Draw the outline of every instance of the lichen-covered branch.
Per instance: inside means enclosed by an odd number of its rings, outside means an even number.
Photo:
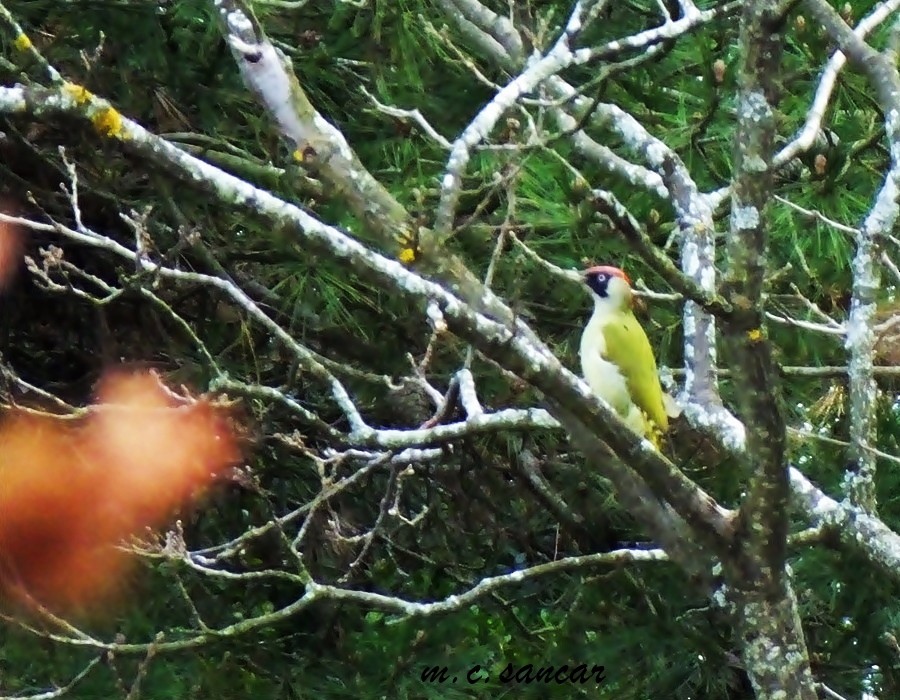
[[[897,73],[895,57],[880,53],[865,42],[863,32],[858,33],[851,29],[832,6],[823,0],[802,0],[802,4],[812,17],[838,45],[854,67],[867,76],[874,89],[881,107],[886,110],[895,107],[900,86],[900,78]]]
[[[828,61],[819,81],[813,101],[809,109],[803,126],[792,141],[779,151],[774,160],[775,165],[780,167],[791,161],[795,157],[809,149],[815,142],[821,132],[821,126],[839,74],[846,62],[847,58],[843,51],[836,51]],[[877,4],[868,15],[861,20],[852,32],[861,40],[900,8],[900,0],[890,0]]]
[[[228,42],[245,82],[258,97],[276,122],[281,133],[295,145],[294,155],[297,160],[310,166],[329,184],[332,192],[346,203],[371,234],[375,235],[385,250],[392,250],[407,263],[415,262],[425,271],[446,283],[470,303],[515,326],[525,335],[534,335],[528,326],[474,276],[461,259],[437,243],[430,232],[420,228],[407,211],[363,165],[339,129],[325,119],[310,102],[286,58],[269,41],[247,4],[241,0],[213,0]]]
[[[778,102],[780,67],[783,41],[778,28],[783,22],[777,0],[752,0],[744,3],[740,35],[741,55],[730,226],[727,236],[727,266],[722,292],[734,310],[721,324],[734,376],[743,389],[736,394],[738,412],[747,429],[746,461],[752,470],[748,492],[741,506],[735,546],[746,555],[724,563],[742,641],[741,655],[758,698],[767,700],[785,697],[813,700],[817,694],[796,601],[786,567],[789,489],[786,457],[787,437],[777,368],[765,330],[763,287],[765,281],[769,234],[766,210],[772,194],[776,127],[774,110]],[[739,568],[749,562],[751,569]]]
[[[900,579],[900,536],[877,517],[848,502],[838,502],[822,492],[798,469],[791,467],[789,473],[792,489],[793,502],[801,508],[813,526],[825,528],[836,535],[842,543],[862,553],[866,559],[886,575],[896,580]]]
[[[512,22],[507,18],[494,12],[476,0],[440,0],[445,12],[452,11],[451,4],[455,7],[461,17],[491,37],[501,45],[506,53],[508,61],[512,64],[516,64],[524,58],[524,47],[522,39]]]
[[[851,444],[848,456],[853,464],[845,481],[845,488],[852,502],[872,512],[876,512],[877,504],[875,488],[876,457],[869,449],[876,441],[877,397],[878,390],[874,372],[874,358],[876,335],[874,330],[877,295],[881,285],[880,251],[882,237],[890,232],[900,212],[900,141],[895,140],[892,146],[892,163],[886,179],[873,207],[862,226],[853,263],[853,281],[851,295],[851,306],[845,343],[848,353],[850,437]],[[900,138],[899,123],[888,129],[894,139]],[[895,122],[900,120],[896,107],[886,119]]]
[[[801,700],[817,700],[818,694],[811,670],[809,656],[799,613],[797,600],[789,579],[786,575],[778,580],[779,588],[768,595],[749,596],[739,593],[735,596],[735,604],[741,623],[744,640],[742,657],[754,688],[756,698],[763,700],[779,700],[786,698]]]
[[[777,14],[777,3],[762,1],[746,3],[741,28],[741,40],[743,59],[735,141],[735,172],[732,185],[732,213],[727,241],[728,263],[723,291],[735,311],[723,324],[723,335],[730,352],[730,363],[737,381],[746,389],[737,394],[739,412],[747,428],[747,453],[754,471],[749,494],[742,508],[742,537],[759,566],[762,586],[778,589],[783,572],[786,551],[788,484],[785,457],[786,437],[777,370],[765,329],[763,290],[769,237],[766,209],[771,196],[775,131],[774,109],[778,99],[778,79],[782,46],[777,27],[781,19]]]
[[[878,195],[857,236],[857,248],[852,267],[853,275],[850,315],[847,324],[846,346],[849,356],[850,410],[850,458],[854,467],[848,472],[845,487],[854,503],[874,512],[877,507],[874,480],[876,466],[875,457],[869,449],[876,437],[877,387],[874,376],[874,354],[876,339],[874,329],[877,295],[881,282],[880,256],[882,243],[891,233],[900,212],[900,73],[897,69],[897,57],[892,49],[880,54],[865,42],[860,34],[851,30],[833,8],[820,0],[804,0],[804,6],[837,42],[852,64],[867,76],[876,94],[885,119],[885,132],[889,147],[890,167]]]

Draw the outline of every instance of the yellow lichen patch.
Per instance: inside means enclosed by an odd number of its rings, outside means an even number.
[[[752,342],[758,342],[763,339],[763,335],[761,330],[759,328],[750,330],[747,334],[748,339]]]
[[[121,137],[123,133],[123,121],[122,117],[116,110],[111,107],[105,107],[92,116],[92,121],[96,129],[102,134],[110,137],[117,138]]]
[[[412,248],[403,248],[398,255],[398,259],[405,264],[409,264],[415,261],[416,257],[416,251]]]
[[[31,49],[33,45],[29,37],[25,34],[21,32],[14,40],[14,45],[16,49],[23,52]]]
[[[78,105],[82,105],[90,101],[93,96],[91,92],[82,86],[74,83],[66,82],[63,86],[64,92],[70,96]]]

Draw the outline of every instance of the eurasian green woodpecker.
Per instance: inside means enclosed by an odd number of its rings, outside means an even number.
[[[584,378],[595,394],[609,403],[631,429],[650,440],[658,447],[662,435],[668,428],[668,416],[664,395],[659,379],[654,354],[645,331],[635,317],[632,310],[633,296],[629,278],[621,269],[610,266],[594,266],[584,272],[584,280],[594,298],[594,311],[582,335],[580,347],[580,359]]]

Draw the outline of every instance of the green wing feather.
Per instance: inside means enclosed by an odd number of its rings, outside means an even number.
[[[605,324],[602,330],[605,342],[605,358],[618,366],[625,379],[634,403],[664,432],[668,427],[668,416],[665,408],[662,389],[659,381],[655,357],[646,333],[631,311],[629,310],[617,315],[615,319]]]

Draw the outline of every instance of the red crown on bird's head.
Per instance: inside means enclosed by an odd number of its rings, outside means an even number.
[[[584,271],[585,276],[603,273],[611,277],[618,277],[622,279],[631,286],[631,281],[627,274],[621,269],[613,266],[601,265],[597,265],[589,268]]]

